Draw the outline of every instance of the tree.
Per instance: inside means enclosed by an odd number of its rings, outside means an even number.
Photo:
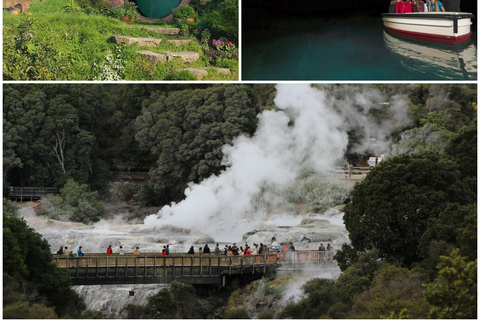
[[[96,199],[97,195],[97,191],[90,192],[87,184],[79,184],[72,179],[69,179],[62,189],[60,189],[60,195],[47,196],[43,201],[44,205],[41,213],[55,219],[86,223],[95,222],[99,220],[104,215],[104,206]]]
[[[192,318],[198,318],[195,314],[195,306],[197,302],[195,291],[192,285],[188,285],[173,281],[168,288],[161,289],[158,293],[152,296],[148,297],[148,302],[146,306],[147,314],[148,318],[161,319],[169,318],[169,319]]]
[[[352,245],[358,251],[370,250],[375,247],[379,250],[381,256],[392,262],[407,266],[420,259],[420,252],[419,247],[420,241],[427,229],[429,219],[434,219],[447,208],[448,204],[456,202],[461,205],[467,205],[475,196],[469,191],[461,180],[455,165],[447,161],[441,161],[438,156],[428,153],[403,155],[384,161],[369,174],[363,181],[355,186],[352,195],[352,201],[346,205],[344,219]]]
[[[251,88],[243,85],[239,86],[224,85],[220,87],[172,92],[166,96],[163,92],[156,92],[145,106],[142,115],[138,117],[135,123],[136,131],[136,139],[142,149],[151,151],[156,158],[156,165],[150,172],[151,178],[144,186],[142,191],[144,204],[161,205],[184,199],[183,193],[189,182],[197,183],[213,174],[217,174],[226,167],[222,164],[222,148],[240,134],[252,134],[255,128],[256,122]]]
[[[371,288],[361,293],[355,297],[351,315],[354,318],[366,319],[367,318],[375,318],[379,319],[388,317],[397,318],[401,317],[418,319],[423,318],[427,318],[430,306],[423,297],[423,288],[424,276],[420,272],[396,267],[389,264],[385,264],[376,271],[373,279]]]
[[[4,271],[9,281],[4,281],[4,285],[14,282],[21,284],[27,282],[26,291],[32,293],[38,292],[38,295],[46,300],[45,307],[54,307],[56,313],[60,317],[80,317],[82,311],[86,308],[85,304],[79,295],[71,289],[71,281],[68,271],[60,269],[55,266],[48,242],[26,224],[25,220],[3,214],[3,231],[7,236],[6,248],[4,243],[4,264],[6,267]],[[22,303],[26,300],[22,299],[22,294],[18,295],[20,300],[12,301],[13,304],[9,310],[21,314],[26,314],[25,307]],[[49,313],[48,309],[41,311]],[[16,269],[12,263],[17,264]],[[68,300],[68,304],[64,303]]]
[[[459,250],[453,250],[448,257],[442,257],[438,266],[439,272],[438,278],[431,284],[427,285],[424,293],[426,300],[435,306],[430,311],[430,318],[447,318],[451,319],[460,318],[477,318],[477,260],[468,262],[467,258],[460,256]]]

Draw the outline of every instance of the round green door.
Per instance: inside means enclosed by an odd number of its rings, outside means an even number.
[[[149,18],[161,18],[166,16],[172,12],[179,4],[181,0],[136,0],[138,8],[143,15]]]

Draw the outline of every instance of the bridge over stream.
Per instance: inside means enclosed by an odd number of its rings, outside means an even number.
[[[235,277],[246,277],[259,278],[263,276],[273,276],[279,268],[287,266],[289,270],[298,270],[310,266],[322,264],[337,265],[333,258],[335,251],[322,252],[316,251],[297,251],[282,253],[272,253],[257,255],[230,256],[209,254],[199,255],[172,254],[164,257],[159,253],[151,253],[138,255],[128,254],[123,255],[89,254],[82,257],[70,257],[54,255],[54,261],[57,266],[68,270],[74,285],[134,284],[169,283],[175,281],[191,284],[205,284],[225,286],[226,282]]]

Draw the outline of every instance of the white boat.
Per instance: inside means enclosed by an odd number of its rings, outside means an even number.
[[[474,16],[470,13],[454,12],[415,12],[413,13],[405,13],[401,14],[391,13],[383,13],[382,17],[385,30],[398,35],[421,40],[450,44],[459,44],[469,40],[471,35],[471,20]]]

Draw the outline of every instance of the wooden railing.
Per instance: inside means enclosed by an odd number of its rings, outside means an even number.
[[[138,255],[129,254],[123,255],[90,254],[82,257],[70,257],[54,255],[54,261],[57,266],[68,270],[74,284],[143,283],[153,283],[170,282],[174,280],[189,283],[220,283],[223,276],[274,272],[278,266],[286,264],[291,265],[310,263],[315,264],[333,262],[334,251],[329,251],[324,253],[316,251],[295,251],[297,252],[273,253],[256,255],[230,256],[209,254],[203,255],[197,255],[174,254],[167,256],[162,256],[158,253],[153,253]]]
[[[8,189],[8,197],[10,200],[21,201],[26,201],[30,200],[31,201],[39,199],[49,194],[58,194],[59,192],[58,188],[50,187],[14,187],[10,186]]]
[[[372,170],[368,167],[349,167],[345,168],[337,167],[329,170],[329,172],[333,177],[342,176],[346,179],[358,178],[362,179]]]

